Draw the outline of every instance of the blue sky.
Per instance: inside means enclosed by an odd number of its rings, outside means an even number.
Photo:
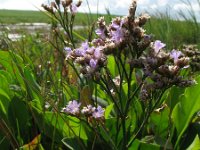
[[[199,0],[138,0],[138,6],[137,8],[139,13],[145,12],[149,11],[148,12],[152,13],[161,12],[165,13],[167,10],[171,16],[176,18],[177,17],[177,13],[181,10],[187,13],[187,10],[191,8],[190,7],[189,4],[186,4],[182,2],[184,1],[188,1],[190,2],[193,9],[200,21],[200,2],[198,5]],[[96,11],[97,13],[97,6],[100,13],[106,13],[105,8],[108,8],[112,14],[125,15],[128,13],[128,7],[131,1],[132,0],[88,0],[90,7],[91,11],[95,13]],[[9,9],[30,10],[37,10],[42,8],[40,7],[42,3],[46,3],[49,1],[47,0],[0,0],[0,9]],[[83,0],[83,4],[79,10],[81,12],[86,12],[88,11],[88,7],[86,1],[87,0]],[[76,1],[78,0],[73,0]]]

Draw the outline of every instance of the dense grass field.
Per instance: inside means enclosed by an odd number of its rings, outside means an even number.
[[[157,17],[152,17],[149,22],[145,25],[145,28],[148,34],[152,33],[155,39],[160,39],[166,41],[166,42],[169,46],[169,48],[177,48],[184,44],[195,44],[199,45],[198,41],[200,40],[200,24],[196,24],[191,20],[190,19],[183,21],[177,20],[173,20],[169,17],[163,14],[162,17],[156,18]],[[44,12],[40,11],[29,11],[9,10],[0,10],[0,23],[5,24],[27,23],[34,23],[38,22],[43,23],[52,23],[52,19]],[[92,14],[77,13],[74,24],[76,25],[87,26],[92,26],[99,16],[104,16],[108,24],[113,16],[108,15]]]
[[[46,12],[42,11],[38,11],[20,10],[10,10],[0,9],[0,23],[8,24],[25,23],[37,23],[35,22],[44,23],[51,23],[52,21],[51,19]],[[91,14],[77,13],[76,18],[74,24],[79,25],[86,25],[88,22],[93,23],[96,21],[98,17],[103,16],[100,14]],[[105,15],[104,15],[107,21],[111,19],[110,18],[113,16]]]

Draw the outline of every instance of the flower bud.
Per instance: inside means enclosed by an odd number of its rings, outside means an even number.
[[[78,7],[80,7],[81,3],[82,5],[82,0],[79,0],[76,5]]]
[[[181,68],[185,67],[189,65],[189,59],[190,61],[189,57],[183,57],[181,58],[176,61],[176,65],[180,67]]]
[[[145,13],[144,15],[143,13],[143,15],[139,17],[139,25],[140,27],[144,25],[145,25],[145,24],[150,18],[150,16],[149,15]]]

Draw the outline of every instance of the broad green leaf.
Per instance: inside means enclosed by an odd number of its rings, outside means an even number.
[[[23,62],[22,58],[15,54],[11,52],[7,51],[0,51],[0,63],[4,68],[7,71],[14,77],[21,81],[22,83],[22,79],[21,79],[19,71],[17,66],[23,67],[23,63],[21,62]]]
[[[85,129],[81,121],[75,117],[67,116],[69,117],[65,118],[63,126],[63,136],[66,137],[76,137],[80,138],[84,140],[87,140],[88,139],[87,135],[85,131]]]
[[[154,132],[154,134],[155,134],[160,137],[165,138],[167,135],[168,134],[167,131],[169,123],[169,115],[170,111],[169,107],[164,107],[164,109],[163,107],[161,111],[161,109],[157,111],[155,111],[151,114],[150,119],[150,125]]]
[[[200,148],[200,140],[198,135],[197,134],[194,140],[191,145],[186,149],[188,150],[199,150]]]
[[[160,146],[156,144],[146,143],[141,142],[139,148],[141,150],[160,150]]]
[[[9,95],[11,95],[11,91],[10,90],[8,81],[6,77],[2,74],[0,74],[0,89],[2,89]]]
[[[13,83],[13,79],[10,73],[4,70],[0,70],[0,74],[4,76],[5,78],[6,76],[6,78],[9,83]]]
[[[8,110],[8,117],[10,124],[15,131],[18,131],[18,127],[19,129],[20,135],[27,135],[25,134],[29,131],[27,131],[29,127],[29,124],[28,126],[30,119],[31,121],[31,115],[30,117],[29,109],[26,104],[24,100],[23,102],[20,98],[16,97],[13,97],[10,103]]]
[[[35,91],[39,91],[40,89],[40,87],[37,83],[34,77],[30,68],[26,66],[25,68],[24,66],[24,75],[25,79],[24,79],[26,83],[27,81],[27,84],[31,86],[31,88],[35,90]]]
[[[170,108],[172,111],[174,107],[179,101],[180,100],[179,97],[184,94],[185,88],[176,87],[172,87],[168,92],[168,93],[167,97],[165,101]]]
[[[107,65],[108,63],[107,68],[108,68],[110,72],[113,77],[117,75],[116,72],[116,65],[115,61],[114,56],[109,56],[107,60],[108,61]]]
[[[105,110],[105,119],[109,119],[108,118],[113,108],[114,104],[113,102],[112,104],[108,105]]]
[[[11,100],[7,93],[2,89],[0,89],[0,113],[2,116],[0,117],[4,117],[3,116],[7,118],[8,117],[8,113],[7,115],[8,111],[8,110],[10,103]]]
[[[176,105],[173,110],[172,115],[173,120],[176,128],[177,129],[178,139],[177,139],[175,147],[177,146],[183,134],[187,128],[193,117],[194,113],[195,113],[200,110],[200,90],[199,92],[200,86],[200,75],[196,80],[198,84],[194,86],[187,88],[183,96],[181,97],[180,98],[180,102],[176,104]]]
[[[160,146],[154,143],[151,143],[145,142],[141,140],[136,139],[129,148],[131,150],[160,150]]]

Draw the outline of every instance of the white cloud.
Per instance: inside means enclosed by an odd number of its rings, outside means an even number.
[[[188,5],[181,3],[183,4],[175,4],[173,7],[174,10],[182,10],[190,8],[188,6]]]
[[[45,1],[43,0],[34,0],[36,1],[30,0],[19,0],[21,1],[17,0],[19,1],[15,0],[5,0],[7,1],[2,1],[0,7],[0,9],[8,9],[23,10],[38,10],[39,7],[41,10],[41,7],[40,7],[43,2]]]
[[[171,13],[175,14],[177,12],[184,9],[184,13],[186,9],[190,10],[190,6],[183,3],[182,0],[137,0],[137,12],[140,13],[146,11],[151,12],[155,12],[160,11],[158,12],[163,12],[167,9],[166,5],[167,6],[173,9],[171,9]],[[89,6],[91,10],[92,13],[97,13],[97,6],[98,8],[98,12],[101,13],[106,13],[106,8],[109,9],[110,13],[113,14],[121,15],[125,15],[128,13],[128,9],[132,0],[88,0]],[[37,10],[42,8],[40,7],[42,3],[46,3],[49,1],[53,1],[51,0],[0,0],[0,9],[16,9],[21,10],[19,9],[26,10]],[[197,3],[197,0],[192,0],[188,1],[190,2],[195,13],[199,16],[200,12],[200,7]],[[89,11],[86,0],[83,0],[83,5],[79,8],[79,12],[89,12]],[[79,0],[74,0],[75,2]]]
[[[151,10],[152,9],[155,9],[159,6],[155,4],[151,4],[153,5],[150,5]]]
[[[169,0],[157,0],[157,4],[160,6],[164,6],[167,5]]]
[[[150,0],[138,0],[137,4],[138,2],[138,5],[149,5],[150,4]]]

